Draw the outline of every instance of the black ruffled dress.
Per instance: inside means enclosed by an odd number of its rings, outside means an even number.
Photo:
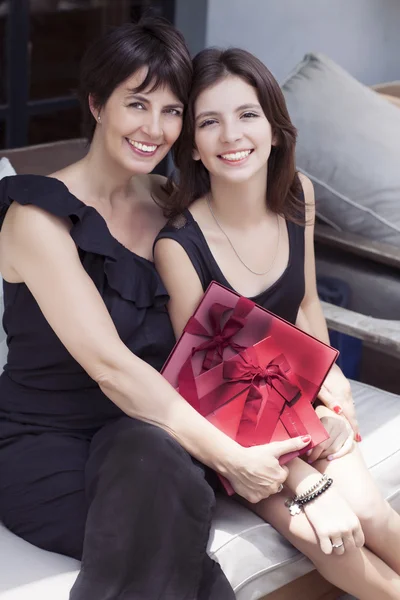
[[[204,556],[215,498],[202,470],[163,429],[127,417],[102,392],[98,386],[72,357],[54,333],[26,285],[4,283],[4,325],[9,349],[8,360],[0,379],[0,519],[13,531],[37,546],[79,558],[83,557],[83,568],[70,596],[75,600],[123,598],[130,600],[235,598],[218,566]],[[173,346],[174,336],[166,308],[168,296],[152,263],[128,250],[113,237],[101,215],[72,195],[64,184],[53,178],[29,175],[4,178],[0,183],[0,226],[11,203],[33,204],[58,217],[68,218],[72,221],[71,235],[78,249],[82,265],[95,284],[123,341],[132,352],[159,370]]]

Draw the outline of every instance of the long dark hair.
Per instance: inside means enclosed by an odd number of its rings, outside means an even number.
[[[91,93],[97,108],[102,108],[118,85],[119,85],[142,67],[147,67],[147,75],[135,92],[141,92],[151,85],[153,90],[163,85],[167,86],[185,106],[187,104],[192,75],[192,63],[189,51],[181,33],[166,20],[156,17],[145,17],[137,23],[126,23],[108,32],[90,46],[82,59],[80,79],[80,96],[86,133],[90,143],[95,129],[95,121],[90,111],[88,99]]]
[[[290,119],[283,94],[276,80],[264,64],[252,54],[242,49],[232,48],[225,50],[214,48],[208,48],[197,54],[193,61],[193,75],[192,86],[182,132],[174,148],[174,160],[179,173],[179,185],[174,185],[174,175],[170,179],[166,187],[169,197],[166,203],[165,213],[171,217],[179,214],[195,200],[210,192],[210,180],[209,173],[200,160],[196,161],[192,158],[195,135],[195,102],[202,92],[228,75],[238,76],[255,89],[261,106],[270,124],[277,143],[272,147],[268,163],[267,187],[268,207],[274,212],[296,222],[304,222],[304,201],[300,200],[301,184],[295,166],[295,146],[297,132]]]

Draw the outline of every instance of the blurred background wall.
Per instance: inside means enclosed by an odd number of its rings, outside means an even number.
[[[400,0],[208,0],[206,35],[206,45],[235,45],[243,47],[255,54],[271,69],[278,80],[282,80],[307,52],[316,51],[326,54],[367,85],[400,78]]]

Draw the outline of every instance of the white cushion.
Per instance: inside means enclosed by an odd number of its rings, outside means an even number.
[[[0,554],[1,558],[0,569],[0,600],[68,600],[69,592],[76,578],[79,567],[79,562],[70,558],[41,550],[12,534],[0,524]]]
[[[323,220],[339,229],[400,246],[400,109],[358,81],[331,60],[321,54],[308,54],[287,79],[282,86],[291,118],[298,131],[296,166],[314,182],[317,214]]]
[[[3,177],[16,175],[16,172],[12,166],[8,158],[4,157],[0,159],[0,179],[4,178]]]
[[[310,562],[298,552],[269,525],[234,501],[220,497],[217,503],[217,508],[210,537],[209,553],[219,561],[233,586],[238,600],[256,600],[313,569]],[[74,560],[40,550],[13,535],[0,525],[0,600],[68,600],[69,590],[78,572],[79,564]],[[400,397],[353,381],[352,387],[363,439],[361,446],[366,461],[382,492],[396,510],[400,513],[400,439],[398,435],[400,428]]]

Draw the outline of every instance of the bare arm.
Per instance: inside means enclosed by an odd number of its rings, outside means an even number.
[[[315,202],[313,186],[310,180],[306,176],[301,176],[301,180],[303,188],[306,206],[305,248],[305,294],[301,304],[296,325],[324,342],[329,344],[329,336],[320,301],[318,297],[316,281],[316,275],[314,245]]]
[[[329,336],[328,331],[317,291],[314,246],[315,200],[313,186],[310,180],[302,174],[301,178],[306,206],[305,250],[305,294],[298,313],[296,324],[299,328],[324,342],[329,344]],[[286,483],[287,487],[295,494],[302,494],[313,486],[321,477],[320,471],[298,458],[289,462],[289,474]]]
[[[299,328],[313,335],[322,341],[329,344],[329,335],[321,304],[317,292],[314,245],[315,200],[313,186],[310,180],[302,174],[301,178],[307,210],[307,222],[305,230],[305,295],[301,304],[296,322]],[[350,384],[337,365],[334,365],[324,382],[318,398],[329,408],[338,413],[342,412],[349,422],[356,436],[356,440],[360,441],[358,424],[353,403]]]
[[[182,246],[177,242],[171,239],[163,238],[158,241],[155,247],[154,256],[156,267],[162,279],[170,297],[168,308],[176,339],[180,336],[188,320],[194,312],[198,305],[204,293],[198,276],[188,256]]]
[[[346,549],[353,547],[362,547],[364,543],[364,535],[359,520],[354,512],[333,485],[314,500],[304,506],[304,512],[318,538],[321,549],[325,554],[331,554],[335,544],[340,544],[345,541]],[[321,473],[300,459],[294,459],[290,464],[290,470],[287,482],[288,487],[297,495],[305,494],[315,485],[321,482]]]

